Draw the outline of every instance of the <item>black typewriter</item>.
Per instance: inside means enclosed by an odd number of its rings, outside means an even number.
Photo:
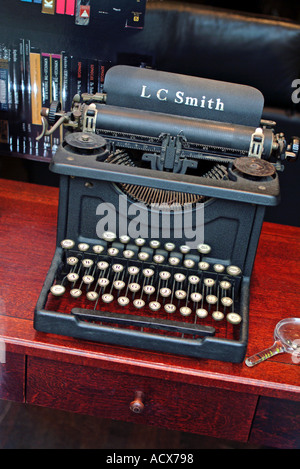
[[[75,96],[70,112],[62,111],[58,101],[42,111],[43,135],[50,135],[62,124],[66,131],[64,140],[51,162],[50,169],[60,175],[60,187],[56,251],[35,309],[34,327],[40,331],[100,342],[187,356],[240,363],[245,356],[248,335],[250,279],[266,206],[278,205],[280,197],[278,174],[284,160],[298,158],[299,139],[295,137],[288,144],[282,133],[274,134],[274,122],[261,121],[264,99],[260,92],[252,87],[127,66],[114,66],[107,73],[102,94]]]

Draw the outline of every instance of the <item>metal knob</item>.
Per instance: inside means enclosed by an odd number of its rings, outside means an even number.
[[[130,404],[130,410],[135,413],[139,414],[143,412],[144,410],[143,397],[144,399],[144,393],[140,391],[136,391],[135,394],[135,398]]]

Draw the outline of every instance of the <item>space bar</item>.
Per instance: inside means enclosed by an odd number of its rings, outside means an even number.
[[[73,308],[71,312],[75,316],[81,319],[95,320],[100,322],[111,323],[129,326],[144,327],[149,328],[158,329],[187,334],[206,336],[213,336],[215,332],[214,328],[210,326],[201,325],[162,319],[126,314],[116,314],[108,312],[81,308]]]

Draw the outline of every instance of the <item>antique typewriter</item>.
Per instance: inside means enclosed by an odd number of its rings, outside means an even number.
[[[34,325],[36,330],[104,343],[187,356],[241,363],[246,351],[248,334],[250,279],[266,206],[278,205],[280,197],[278,174],[284,160],[298,158],[299,139],[295,137],[288,144],[283,134],[274,134],[274,122],[261,120],[264,100],[260,92],[252,87],[122,65],[111,68],[106,74],[103,92],[92,95],[75,96],[70,111],[63,111],[58,101],[42,111],[43,135],[51,135],[61,124],[65,129],[65,139],[49,165],[51,170],[60,175],[60,188],[56,248],[53,260],[36,306]]]

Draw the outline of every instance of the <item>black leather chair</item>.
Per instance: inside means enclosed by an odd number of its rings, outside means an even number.
[[[115,45],[116,62],[120,53],[134,54],[151,57],[156,67],[162,70],[250,85],[259,89],[265,97],[265,109],[263,117],[277,122],[276,131],[282,131],[289,137],[300,134],[300,105],[292,101],[292,93],[300,98],[297,88],[292,87],[293,81],[300,78],[300,24],[287,20],[191,4],[183,4],[179,2],[151,2],[147,4],[144,30],[122,39],[122,44]],[[300,226],[300,211],[297,203],[300,198],[300,161],[294,163],[286,164],[286,170],[280,175],[281,183],[282,201],[279,207],[267,210],[266,220]],[[108,47],[112,47],[111,42]]]

